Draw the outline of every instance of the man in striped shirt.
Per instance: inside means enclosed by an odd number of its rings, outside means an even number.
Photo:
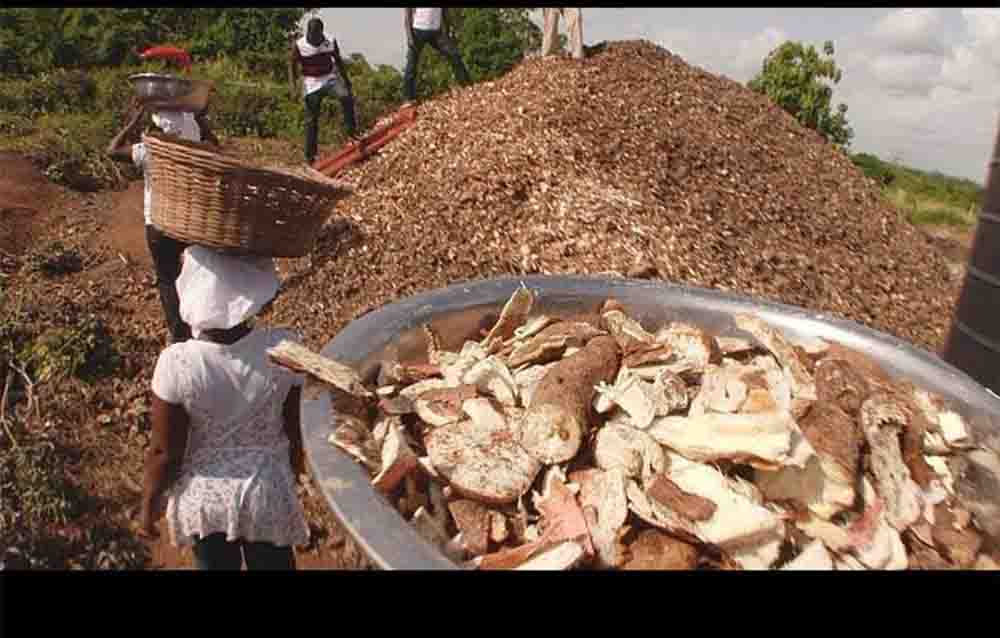
[[[336,39],[328,40],[325,35],[323,22],[317,17],[308,21],[305,35],[293,44],[292,50],[293,70],[301,67],[306,116],[305,129],[305,159],[308,164],[312,164],[316,158],[318,139],[318,122],[323,98],[332,94],[339,98],[342,107],[346,130],[349,137],[354,138],[356,134],[354,103],[351,84],[345,70]]]
[[[459,83],[464,86],[470,83],[468,72],[462,61],[455,43],[448,34],[447,12],[445,8],[404,8],[404,29],[407,41],[407,56],[403,86],[404,97],[409,103],[416,99],[416,77],[418,61],[424,45],[428,44],[448,60]]]

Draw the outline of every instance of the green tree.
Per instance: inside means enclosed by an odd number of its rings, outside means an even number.
[[[789,41],[770,52],[763,62],[761,72],[749,82],[748,87],[757,92],[766,95],[798,120],[802,125],[816,130],[826,139],[841,147],[849,147],[854,132],[848,124],[846,116],[848,108],[843,102],[832,109],[833,88],[826,81],[836,84],[841,80],[842,72],[833,59],[834,47],[831,41],[824,42],[822,54],[811,45],[806,46],[799,42]]]
[[[290,41],[307,9],[303,8],[251,9],[223,8],[183,8],[160,7],[115,9],[99,8],[67,8],[0,9],[0,69],[6,73],[29,74],[57,68],[82,68],[118,65],[135,61],[134,50],[157,44],[171,44],[187,47],[194,56],[204,59],[222,55],[254,57],[255,65],[278,74],[284,69]]]
[[[354,93],[357,100],[356,107],[359,120],[358,124],[362,129],[370,127],[378,118],[396,109],[401,102],[401,91],[402,75],[396,68],[389,65],[379,65],[374,69],[361,53],[354,53],[345,59],[346,70],[351,80]],[[326,100],[327,106],[333,107],[336,100]],[[330,121],[340,122],[339,117]]]

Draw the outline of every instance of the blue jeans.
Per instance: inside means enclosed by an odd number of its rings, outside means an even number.
[[[305,156],[307,163],[313,163],[316,159],[318,140],[319,119],[323,98],[329,95],[335,95],[340,101],[343,113],[345,130],[347,134],[353,136],[356,132],[355,105],[349,87],[344,84],[342,80],[338,79],[333,83],[329,84],[305,97]]]
[[[459,84],[464,86],[470,83],[468,71],[462,61],[457,47],[446,32],[440,30],[436,31],[428,31],[417,29],[412,29],[412,42],[408,43],[404,75],[403,88],[404,98],[408,101],[414,101],[416,97],[416,81],[417,67],[422,49],[425,45],[429,45],[433,48],[448,61]]]
[[[290,547],[281,547],[265,542],[227,541],[225,533],[216,533],[197,540],[193,547],[196,569],[203,570],[240,570],[245,559],[247,570],[295,570],[294,550]]]

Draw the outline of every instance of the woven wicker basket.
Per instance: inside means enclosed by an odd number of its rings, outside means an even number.
[[[152,192],[152,223],[167,235],[184,242],[211,247],[225,252],[276,257],[302,257],[311,251],[320,230],[333,212],[336,202],[351,193],[351,187],[334,181],[311,169],[267,169],[251,166],[247,162],[219,153],[211,146],[152,133],[143,137],[149,155]]]

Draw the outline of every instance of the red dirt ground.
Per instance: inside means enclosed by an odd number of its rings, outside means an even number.
[[[130,271],[151,283],[153,275],[144,233],[142,210],[143,182],[134,180],[125,190],[86,194],[68,191],[49,182],[43,174],[23,157],[0,153],[0,263],[22,254],[36,242],[42,241],[68,225],[85,218],[96,222],[86,239],[94,245],[107,244],[116,257],[95,265],[86,271],[87,278],[105,280],[109,292],[119,297],[116,302],[134,322],[159,321],[159,308],[151,287],[144,296],[116,294],[128,287],[124,281],[120,285],[113,280]],[[302,569],[360,568],[365,564],[356,547],[347,539],[318,495],[311,493],[302,496],[314,537],[311,547],[296,549],[298,566]],[[941,251],[958,267],[967,258],[972,239],[972,230],[938,229],[924,229]],[[192,569],[191,552],[171,547],[164,534],[158,541],[145,543],[152,557],[147,566],[152,569]],[[139,503],[117,503],[122,509],[135,508]],[[141,476],[141,467],[128,470],[135,476]],[[122,270],[123,257],[128,267]]]
[[[22,253],[30,246],[35,229],[43,225],[60,194],[60,189],[51,184],[45,176],[28,161],[21,157],[6,153],[0,153],[0,251],[15,255]]]
[[[142,210],[143,180],[132,181],[127,189],[89,194],[73,192],[51,183],[29,160],[13,154],[0,154],[0,270],[14,263],[35,244],[54,238],[71,226],[79,228],[88,244],[96,249],[103,244],[110,248],[112,257],[89,267],[81,275],[92,281],[101,280],[120,308],[137,323],[159,321],[159,307],[152,288],[143,296],[125,293],[129,287],[125,280],[137,276],[151,284],[154,276],[145,238]],[[364,567],[364,561],[354,544],[348,541],[317,493],[303,494],[303,502],[312,531],[313,540],[309,547],[295,548],[299,569],[355,569]],[[143,543],[149,551],[148,569],[191,569],[193,565],[190,550],[172,547],[164,533],[158,540]],[[139,502],[118,503],[113,508],[134,515]],[[141,467],[127,468],[132,477],[141,477]],[[137,498],[135,484],[125,491]],[[113,491],[109,487],[101,497],[110,499]],[[100,450],[90,450],[100,458]],[[123,270],[123,257],[127,264]]]

